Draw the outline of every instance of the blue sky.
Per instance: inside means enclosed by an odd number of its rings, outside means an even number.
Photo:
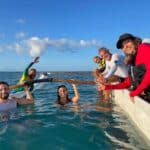
[[[150,0],[145,0],[141,1],[137,0],[128,0],[124,1],[118,0],[25,0],[0,0],[0,71],[22,71],[30,61],[31,62],[33,57],[40,55],[40,62],[34,66],[36,68],[41,71],[91,71],[94,69],[95,65],[92,60],[93,56],[97,55],[97,51],[99,47],[104,46],[108,47],[114,53],[121,53],[115,46],[119,35],[123,33],[131,33],[142,38],[150,38]]]

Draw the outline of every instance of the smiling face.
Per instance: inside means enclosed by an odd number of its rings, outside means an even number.
[[[67,87],[60,87],[58,91],[58,93],[61,99],[62,98],[67,98],[68,92],[66,88]]]
[[[0,99],[7,100],[9,96],[10,91],[8,86],[4,84],[0,84]]]
[[[123,52],[127,55],[134,55],[136,52],[136,48],[134,42],[130,40],[126,40],[122,42],[122,48],[121,48]]]
[[[110,60],[111,59],[111,55],[108,51],[102,50],[100,51],[99,52],[100,57],[104,59],[105,60]]]
[[[29,74],[29,78],[33,80],[36,76],[36,70],[35,69],[31,69],[28,74]]]
[[[101,58],[96,56],[96,57],[93,58],[93,61],[98,64],[101,62]]]

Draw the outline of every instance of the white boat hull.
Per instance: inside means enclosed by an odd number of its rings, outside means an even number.
[[[134,103],[130,100],[129,91],[127,90],[114,90],[113,93],[113,98],[114,102],[122,108],[129,116],[137,126],[148,139],[150,142],[150,104],[138,97],[136,97],[134,98],[135,102]]]

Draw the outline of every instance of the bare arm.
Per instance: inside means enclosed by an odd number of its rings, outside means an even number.
[[[33,104],[34,103],[33,98],[27,86],[24,86],[25,92],[26,94],[26,98],[24,98],[16,99],[16,101],[18,105],[22,105]]]
[[[78,92],[78,90],[76,86],[76,84],[72,84],[72,85],[74,92],[74,98],[73,96],[72,101],[74,104],[78,103],[80,96]]]

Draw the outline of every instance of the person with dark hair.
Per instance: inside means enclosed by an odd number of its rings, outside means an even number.
[[[34,102],[32,96],[29,91],[27,86],[24,86],[24,89],[26,94],[26,98],[22,98],[20,99],[13,97],[9,98],[10,91],[9,86],[10,85],[6,82],[2,81],[0,81],[0,111],[5,111],[16,108],[18,104],[19,105],[28,104],[33,104]]]
[[[101,74],[105,69],[105,60],[99,57],[100,56],[96,56],[93,58],[94,64],[95,62],[98,66],[96,70],[98,70]]]
[[[77,89],[76,84],[72,84],[72,85],[74,92],[74,96],[71,98],[69,98],[68,94],[68,90],[66,86],[64,85],[62,85],[58,86],[57,91],[57,97],[56,104],[63,105],[65,105],[71,102],[74,104],[78,103],[80,97]]]
[[[138,96],[144,93],[148,96],[148,100],[150,100],[150,60],[150,44],[144,43],[142,43],[142,40],[131,34],[127,33],[126,33],[122,35],[121,35],[118,40],[116,45],[118,49],[122,49],[122,50],[126,56],[131,56],[128,62],[131,65],[129,75],[125,80],[125,81],[119,84],[115,85],[101,85],[101,89],[109,90],[112,89],[119,89],[130,88],[132,84],[134,86],[130,92],[130,97]]]
[[[36,69],[30,67],[32,66],[32,65],[39,62],[39,57],[37,57],[33,60],[34,61],[30,63],[25,69],[18,83],[19,84],[21,84],[27,81],[34,80],[36,76],[37,72]],[[14,91],[16,92],[25,90],[23,88],[19,88]],[[34,87],[33,83],[31,86],[30,84],[30,91],[32,91]]]

